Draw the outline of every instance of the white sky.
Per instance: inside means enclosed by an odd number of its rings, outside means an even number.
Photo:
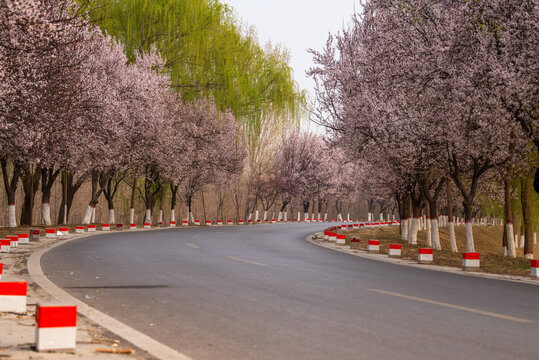
[[[314,82],[304,74],[313,64],[311,55],[306,50],[310,48],[320,51],[325,44],[329,34],[333,34],[341,30],[343,26],[350,23],[350,19],[355,7],[358,12],[360,8],[359,0],[223,0],[233,7],[237,16],[242,22],[255,27],[258,35],[259,42],[264,45],[268,40],[275,44],[281,44],[289,50],[291,57],[291,65],[294,70],[294,76],[300,87],[309,91],[311,98],[314,94]]]

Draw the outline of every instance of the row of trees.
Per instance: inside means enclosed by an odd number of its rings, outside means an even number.
[[[430,218],[430,239],[434,248],[440,248],[438,232],[438,212],[441,207],[448,214],[452,250],[456,252],[453,225],[455,187],[460,195],[466,224],[467,251],[475,251],[471,222],[476,202],[476,194],[480,191],[505,204],[505,234],[503,242],[504,253],[515,257],[511,204],[513,179],[521,177],[523,214],[525,227],[525,257],[533,257],[533,225],[530,180],[538,163],[539,135],[539,85],[537,75],[539,71],[539,15],[535,0],[493,1],[370,0],[365,3],[362,13],[354,16],[351,25],[335,36],[331,36],[322,52],[312,51],[317,65],[308,72],[316,80],[317,121],[331,129],[332,142],[360,164],[359,180],[368,198],[396,202],[402,219],[402,238],[416,244],[420,212],[425,208]]]
[[[24,201],[20,223],[31,224],[35,195],[41,183],[42,201],[42,219],[45,224],[51,224],[49,204],[52,186],[61,175],[64,208],[58,218],[67,219],[74,195],[87,179],[91,182],[91,198],[83,222],[88,224],[101,193],[105,194],[110,210],[110,221],[114,222],[114,199],[119,183],[127,177],[133,178],[133,192],[137,187],[136,180],[142,176],[144,180],[143,194],[148,220],[162,187],[169,186],[175,194],[181,186],[188,202],[202,186],[217,179],[227,183],[241,174],[246,153],[237,123],[230,112],[219,110],[213,101],[205,97],[185,102],[172,87],[164,62],[157,51],[137,52],[132,62],[128,61],[121,45],[91,25],[85,15],[87,8],[67,1],[20,1],[0,2],[0,160],[8,204],[8,227],[16,226],[15,195],[20,179],[24,192]]]

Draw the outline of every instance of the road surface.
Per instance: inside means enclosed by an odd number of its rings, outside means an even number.
[[[530,359],[539,360],[539,286],[432,271],[371,260],[325,249],[307,242],[306,236],[327,226],[322,224],[279,224],[273,225],[184,228],[145,232],[122,232],[100,235],[72,241],[45,254],[41,262],[45,274],[56,284],[77,298],[167,345],[195,359]]]

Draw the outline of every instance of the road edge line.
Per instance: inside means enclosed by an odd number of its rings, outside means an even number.
[[[41,258],[45,253],[57,247],[83,237],[74,237],[53,244],[49,247],[43,248],[31,254],[27,261],[27,267],[29,275],[34,282],[47,293],[58,301],[64,303],[71,303],[77,305],[77,312],[88,318],[95,323],[138,347],[156,358],[166,360],[193,360],[190,357],[175,350],[136,330],[70,295],[50,281],[43,272],[40,264]]]
[[[318,246],[324,248],[335,251],[376,261],[389,263],[391,264],[416,268],[421,269],[448,273],[465,276],[469,276],[487,279],[506,281],[515,283],[539,286],[539,281],[527,278],[509,275],[497,274],[490,273],[470,272],[463,271],[459,268],[437,265],[419,264],[408,259],[390,258],[386,256],[357,252],[351,252],[344,248],[338,248],[317,242],[313,240],[313,237],[318,234],[324,234],[320,232],[309,234],[306,238],[307,242]]]

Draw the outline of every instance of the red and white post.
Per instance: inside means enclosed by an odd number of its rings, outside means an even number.
[[[418,263],[422,264],[431,263],[433,260],[433,249],[429,248],[419,248],[418,251]]]
[[[539,260],[531,260],[531,278],[538,279],[539,279]]]
[[[480,269],[480,254],[477,252],[466,252],[462,253],[462,270],[465,271],[479,271]]]
[[[27,282],[0,282],[0,312],[26,313],[27,295]]]
[[[47,304],[37,304],[36,313],[36,347],[37,351],[54,350],[75,349],[76,345],[77,317],[77,310],[76,306],[69,305]]]
[[[369,253],[377,253],[379,252],[379,248],[380,244],[379,240],[369,240],[368,243],[368,247],[367,249]]]
[[[388,252],[388,256],[394,258],[400,258],[402,249],[400,244],[390,244],[389,247]]]
[[[345,245],[346,239],[346,235],[342,234],[338,234],[337,236],[336,243],[339,245]]]

